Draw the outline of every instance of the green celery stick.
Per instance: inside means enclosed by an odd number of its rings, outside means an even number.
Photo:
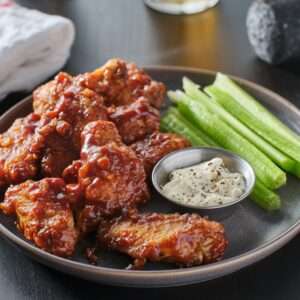
[[[221,97],[215,98],[223,107],[250,128],[274,146],[298,162],[300,162],[300,140],[299,136],[286,126],[264,107],[242,89],[228,77],[222,74],[218,74],[214,83],[213,82],[213,87],[222,91],[226,94],[226,97]]]
[[[164,131],[173,132],[181,135],[185,137],[186,137],[186,139],[190,141],[193,146],[207,146],[208,144],[200,137],[189,127],[183,122],[175,116],[172,114],[166,114],[161,120],[161,127]]]
[[[187,78],[183,78],[183,86],[186,93],[191,97],[198,101],[201,101],[206,108],[220,117],[224,121],[234,129],[246,138],[251,142],[258,148],[268,156],[277,164],[283,169],[290,172],[294,172],[296,164],[296,161],[292,159],[275,148],[246,126],[236,118],[227,111],[214,99],[209,98],[207,95],[200,91],[197,85]],[[217,94],[209,91],[214,87],[209,87],[204,90],[209,94],[213,96],[213,98],[217,98]]]
[[[254,169],[257,177],[261,180],[264,185],[271,189],[275,189],[278,188],[286,183],[286,174],[271,161],[268,157],[242,136],[233,129],[219,117],[209,112],[201,103],[194,100],[180,91],[176,92],[169,92],[168,94],[170,98],[174,98],[177,103],[180,112],[193,121],[193,123],[204,131],[220,145],[240,155],[247,160],[248,160]]]
[[[275,148],[275,143],[273,147],[270,145],[270,149],[266,148],[263,143],[259,144],[252,140],[248,137],[248,139],[252,142],[261,150],[283,169],[290,173],[300,177],[300,162],[294,159],[293,159],[282,151],[279,151],[279,148]],[[227,113],[231,113],[238,118],[238,113],[241,117],[245,115],[242,113],[246,111],[237,103],[235,103],[233,99],[229,95],[218,88],[214,86],[205,87],[205,91],[212,97],[214,101],[218,102],[219,104],[223,106],[223,109],[227,109]],[[246,112],[245,114],[248,121],[253,125],[253,120],[251,115]],[[271,140],[267,138],[265,140],[260,137],[262,141],[268,144],[266,141]],[[279,153],[267,151],[271,149],[272,148]],[[234,114],[234,106],[237,111]],[[269,134],[272,134],[272,132],[268,131]],[[277,154],[281,154],[281,156]],[[280,148],[283,149],[283,147]]]
[[[270,211],[272,211],[280,209],[281,205],[281,201],[279,195],[265,187],[259,180],[256,180],[255,186],[250,196],[251,199],[258,205],[264,209]]]
[[[184,123],[186,127],[187,127],[192,131],[200,138],[205,142],[205,144],[213,146],[218,147],[218,144],[205,133],[203,131],[196,127],[189,121],[174,107],[170,107],[167,112],[166,115],[173,115],[176,119],[181,121],[181,123]]]

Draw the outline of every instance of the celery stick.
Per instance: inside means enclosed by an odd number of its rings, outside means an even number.
[[[192,131],[199,137],[208,145],[218,147],[218,144],[211,138],[205,133],[203,131],[196,127],[181,114],[175,107],[172,107],[168,109],[168,111],[166,115],[173,115],[183,123]]]
[[[218,87],[223,90],[229,94],[241,105],[250,112],[256,116],[263,119],[265,121],[277,131],[281,132],[283,135],[287,135],[287,138],[291,139],[292,141],[296,138],[298,145],[300,145],[300,136],[298,135],[283,123],[254,98],[226,75],[221,73],[218,73],[215,81],[213,85]]]
[[[296,161],[292,159],[278,150],[268,143],[263,139],[224,109],[215,99],[210,99],[207,95],[200,91],[197,85],[187,78],[183,78],[183,86],[186,93],[191,97],[198,101],[201,101],[206,108],[220,117],[229,125],[238,132],[246,138],[256,146],[282,168],[287,171],[292,172],[295,170]],[[209,94],[211,94],[210,91],[211,87],[209,87],[204,90]],[[218,97],[212,91],[212,96]]]
[[[282,144],[281,148],[282,152],[278,150],[270,145],[270,148],[266,148],[264,145],[266,139],[267,140],[271,142],[269,135],[274,134],[269,129],[267,132],[267,137],[265,140],[259,137],[263,143],[256,143],[260,140],[253,141],[250,136],[243,135],[246,137],[252,142],[282,168],[295,176],[300,177],[300,162],[292,158],[285,153],[284,149],[286,149],[286,144]],[[254,125],[256,119],[252,117],[252,115],[246,112],[239,104],[234,102],[233,98],[228,94],[224,92],[217,87],[213,86],[205,87],[205,91],[216,101],[226,109],[228,113],[231,113],[236,116],[237,119],[240,118],[242,123],[242,118],[246,119],[247,121],[246,125],[250,127]],[[273,149],[278,152],[269,152]]]
[[[176,92],[169,92],[168,94],[170,98],[176,98],[180,112],[193,121],[195,125],[199,127],[218,143],[220,145],[240,155],[247,160],[248,160],[254,169],[257,177],[270,189],[274,189],[278,188],[286,183],[286,174],[272,162],[268,157],[242,136],[233,129],[219,117],[209,112],[201,103],[194,100],[180,91]]]
[[[169,114],[167,113],[161,120],[161,129],[165,130],[166,131],[173,132],[181,135],[185,137],[190,141],[193,146],[207,146],[208,144],[195,133],[192,128],[188,127],[186,123],[183,122],[173,114]]]
[[[228,77],[222,74],[218,74],[214,83],[213,86],[220,89],[228,95],[220,104],[233,114],[249,127],[277,148],[288,155],[295,160],[300,162],[300,137],[285,125],[252,97],[248,94]]]
[[[251,200],[252,200],[258,205],[264,209],[271,211],[280,209],[281,205],[281,201],[279,195],[265,187],[258,179],[255,184],[255,186],[250,196]]]

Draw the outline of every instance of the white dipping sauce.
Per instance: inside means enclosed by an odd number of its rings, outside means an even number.
[[[176,170],[170,173],[170,181],[161,187],[163,194],[169,198],[181,203],[194,205],[197,206],[215,206],[225,204],[236,200],[245,192],[245,182],[242,174],[230,172],[224,165],[222,158],[213,158],[212,160],[201,163],[200,164],[185,168]]]

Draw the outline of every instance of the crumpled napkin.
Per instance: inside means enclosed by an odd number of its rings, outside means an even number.
[[[72,21],[60,16],[49,15],[36,10],[28,9],[20,6],[9,0],[0,0],[0,100],[12,91],[30,90],[62,68],[70,54],[70,50],[74,40],[75,34],[75,30]]]

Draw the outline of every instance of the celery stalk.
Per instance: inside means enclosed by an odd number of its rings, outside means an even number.
[[[205,133],[200,129],[196,127],[189,121],[174,107],[170,107],[165,115],[162,119],[164,120],[167,116],[171,115],[174,117],[172,118],[175,123],[174,125],[180,121],[180,123],[186,127],[200,138],[204,143],[204,144],[213,146],[218,147],[218,144]],[[166,121],[162,122],[165,123],[166,123]],[[177,132],[177,133],[181,134],[178,132]]]
[[[200,91],[197,85],[187,78],[183,78],[183,86],[186,93],[191,97],[198,101],[201,101],[206,108],[220,117],[224,121],[239,133],[245,137],[283,169],[287,171],[295,173],[296,161],[292,159],[275,148],[246,126],[222,107],[222,106],[214,99],[218,97],[217,93],[213,87],[209,87],[204,90],[214,98],[209,98],[207,95]]]
[[[265,187],[259,180],[257,180],[254,188],[250,196],[251,199],[258,205],[264,209],[270,211],[272,211],[280,209],[281,205],[281,201],[279,195]]]
[[[178,105],[179,111],[183,114],[212,138],[220,145],[240,155],[247,160],[251,164],[255,171],[256,175],[267,188],[274,189],[278,188],[286,183],[286,174],[271,161],[268,157],[242,136],[233,129],[219,117],[209,112],[201,103],[194,100],[180,91],[176,92],[169,92],[168,94],[170,98],[175,98]]]
[[[242,122],[275,147],[298,162],[300,162],[300,137],[285,125],[252,97],[248,94],[227,76],[222,74],[218,74],[215,81],[212,85],[217,92],[222,91],[225,96],[215,98],[223,107]]]
[[[173,114],[171,113],[167,113],[161,120],[161,129],[165,131],[172,132],[179,134],[185,137],[186,137],[186,139],[190,141],[193,146],[207,146],[208,144],[200,137],[194,132],[193,127],[189,127],[185,122],[183,122]]]

